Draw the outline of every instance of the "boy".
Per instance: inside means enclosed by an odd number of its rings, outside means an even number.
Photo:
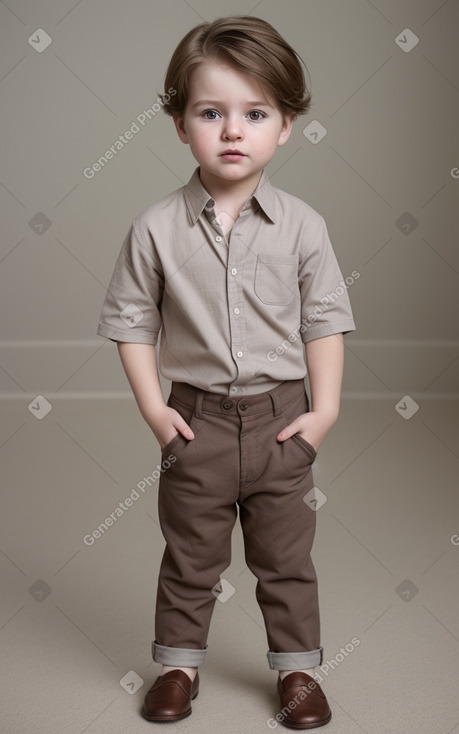
[[[322,658],[316,574],[310,555],[315,529],[315,513],[304,498],[314,485],[311,468],[318,448],[338,416],[343,364],[343,334],[355,329],[346,289],[321,216],[305,203],[271,185],[264,170],[278,146],[287,143],[295,117],[307,111],[310,101],[298,55],[266,21],[246,16],[218,19],[195,27],[182,39],[171,59],[165,81],[164,110],[172,116],[180,141],[189,145],[198,165],[189,183],[140,213],[134,220],[119,255],[102,310],[98,333],[117,342],[122,363],[140,410],[159,443],[167,469],[162,472],[159,488],[159,517],[166,544],[158,579],[153,659],[162,665],[161,674],[147,693],[141,714],[150,721],[177,721],[191,714],[191,701],[199,694],[198,668],[206,657],[208,631],[221,573],[230,565],[231,534],[239,509],[247,564],[258,579],[256,594],[266,625],[269,667],[277,671],[281,713],[276,719],[292,729],[311,729],[330,722],[330,705],[313,675]],[[162,327],[159,361],[162,374],[173,383],[166,405],[159,384],[155,348]],[[305,388],[305,346],[312,402],[311,411]]]

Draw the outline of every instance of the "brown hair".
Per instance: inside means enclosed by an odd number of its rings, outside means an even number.
[[[250,16],[221,17],[213,21],[203,23],[190,30],[179,43],[171,58],[166,75],[164,87],[170,92],[159,96],[167,114],[182,117],[187,105],[191,75],[197,66],[206,59],[213,59],[226,62],[255,79],[268,91],[283,114],[293,114],[294,118],[307,112],[310,106],[311,96],[306,84],[300,57],[294,50],[269,23],[262,19]]]

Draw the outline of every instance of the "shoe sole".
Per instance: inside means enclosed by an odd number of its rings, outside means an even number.
[[[284,719],[285,720],[280,721],[281,724],[288,728],[300,730],[312,729],[320,727],[328,724],[332,717],[332,713],[325,719],[321,721],[315,723],[307,724],[303,724],[294,722],[290,722]]]
[[[151,721],[164,722],[173,721],[177,721],[186,718],[191,715],[192,711],[191,707],[185,712],[181,714],[173,715],[149,715],[143,707],[141,710],[141,714],[146,720]],[[199,691],[193,696],[192,696],[191,700],[195,700],[197,698]]]

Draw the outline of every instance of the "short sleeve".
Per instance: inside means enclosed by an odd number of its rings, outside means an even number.
[[[139,220],[134,220],[121,248],[106,294],[100,315],[97,334],[115,341],[151,344],[156,345],[162,324],[161,305],[164,283],[164,279],[160,262],[156,254],[153,241],[146,228]]]
[[[349,298],[348,290],[358,278],[360,274],[355,271],[344,280],[331,244],[324,219],[319,214],[319,228],[311,243],[303,243],[303,250],[299,267],[299,281],[301,296],[301,324],[300,329],[304,343],[309,341],[336,333],[347,333],[356,329]]]

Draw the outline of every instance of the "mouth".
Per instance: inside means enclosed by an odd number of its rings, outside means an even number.
[[[246,156],[243,153],[236,149],[229,149],[225,151],[219,156],[226,160],[233,161],[239,160]]]

